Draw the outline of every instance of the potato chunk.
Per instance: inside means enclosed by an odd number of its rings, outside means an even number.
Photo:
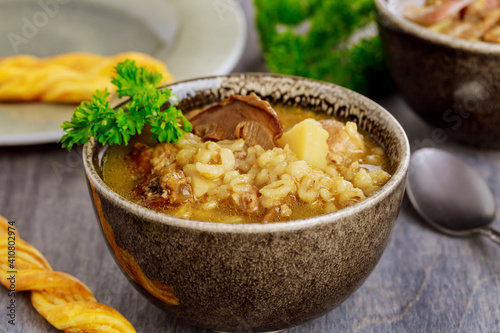
[[[283,147],[288,144],[289,148],[295,153],[298,158],[305,161],[310,165],[322,168],[326,166],[327,163],[326,158],[328,150],[327,140],[329,135],[327,131],[323,128],[319,122],[313,119],[305,119],[283,134],[282,138],[279,140],[279,144]]]

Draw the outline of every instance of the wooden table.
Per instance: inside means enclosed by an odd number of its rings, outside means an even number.
[[[500,332],[500,248],[490,241],[479,237],[465,238],[450,238],[435,232],[424,225],[405,197],[396,226],[385,253],[375,270],[361,288],[341,306],[322,317],[298,327],[285,331],[289,333],[350,332]],[[44,254],[55,270],[64,271],[77,277],[90,287],[99,301],[118,309],[134,326],[138,332],[158,332],[181,333],[204,332],[169,317],[141,296],[121,273],[108,252],[93,211],[84,178],[80,150],[69,153],[56,144],[16,147],[0,147],[0,214],[15,221],[22,238],[31,243]],[[500,151],[479,150],[458,145],[448,140],[438,143],[431,140],[433,130],[417,118],[397,95],[378,100],[399,120],[407,132],[413,150],[425,146],[436,146],[452,152],[475,168],[487,181],[495,194],[500,208]],[[7,324],[6,310],[9,300],[6,289],[0,289],[0,332],[57,332],[31,306],[28,293],[17,293],[16,298],[16,326]],[[250,35],[245,55],[236,70],[241,71],[263,70],[263,65],[252,21],[249,20]],[[244,2],[246,12],[250,18],[253,10]],[[497,220],[494,225],[500,229],[500,224]]]

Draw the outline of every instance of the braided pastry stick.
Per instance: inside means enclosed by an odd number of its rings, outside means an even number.
[[[78,103],[84,100],[90,100],[95,90],[107,88],[109,92],[114,92],[114,87],[111,83],[111,79],[114,75],[114,68],[117,63],[129,59],[135,60],[138,66],[145,67],[151,71],[160,72],[163,76],[161,85],[173,82],[173,78],[164,63],[146,54],[137,52],[127,52],[108,57],[87,53],[80,53],[74,52],[46,58],[39,58],[28,55],[22,55],[0,58],[0,101],[32,101]]]
[[[12,273],[6,273],[15,270],[15,291],[31,291],[31,301],[36,310],[55,327],[68,333],[100,332],[123,333],[136,332],[132,325],[115,309],[97,302],[92,293],[83,283],[74,277],[65,273],[53,271],[49,264],[41,253],[30,244],[20,239],[17,232],[15,236],[15,260],[13,269],[8,260],[8,232],[9,228],[8,221],[0,215],[0,259],[1,283],[9,290],[11,282],[7,280]]]

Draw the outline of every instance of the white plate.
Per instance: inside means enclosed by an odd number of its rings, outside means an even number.
[[[138,51],[153,55],[166,63],[170,71],[178,81],[201,76],[228,74],[234,67],[240,58],[246,42],[246,25],[244,13],[234,0],[149,0],[145,1],[127,0],[0,0],[0,11],[3,15],[0,24],[0,57],[24,53],[44,57],[67,52],[82,51],[106,55],[127,51]],[[64,104],[30,103],[0,103],[0,146],[35,144],[55,142],[63,135],[60,126],[64,120],[69,120],[76,106]]]

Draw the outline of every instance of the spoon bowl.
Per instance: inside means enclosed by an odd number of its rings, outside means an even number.
[[[417,151],[413,154],[409,170],[407,185],[407,194],[414,207],[427,223],[436,229],[446,234],[454,236],[465,236],[479,233],[487,236],[500,245],[500,233],[488,226],[495,220],[496,210],[496,205],[494,196],[484,179],[480,177],[476,171],[449,153],[438,149],[430,148],[425,148]]]

